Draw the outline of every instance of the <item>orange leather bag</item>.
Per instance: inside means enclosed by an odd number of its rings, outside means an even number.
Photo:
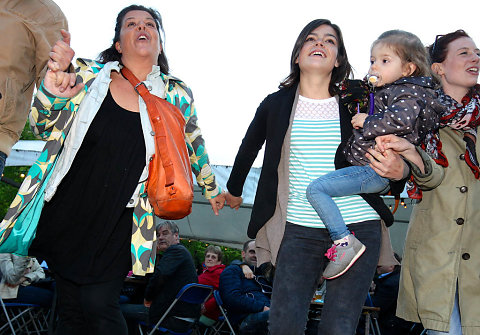
[[[189,157],[185,141],[185,118],[178,108],[165,100],[150,93],[143,82],[139,81],[129,69],[123,67],[120,72],[134,87],[135,91],[140,95],[146,104],[155,139],[155,154],[152,158],[149,165],[149,174],[147,184],[147,192],[149,200],[154,209],[155,215],[163,219],[178,220],[190,214],[192,209],[193,193],[193,183]]]

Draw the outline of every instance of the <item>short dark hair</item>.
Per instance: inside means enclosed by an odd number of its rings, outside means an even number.
[[[172,221],[164,221],[157,225],[156,230],[158,234],[160,230],[160,229],[165,226],[169,229],[172,234],[179,233],[179,229],[177,225]]]
[[[337,36],[338,48],[337,60],[339,65],[338,67],[334,67],[329,85],[329,93],[333,96],[339,92],[339,88],[337,85],[349,77],[351,70],[351,66],[348,60],[346,49],[344,43],[342,34],[340,29],[337,25],[326,19],[316,19],[307,24],[300,33],[294,45],[291,56],[290,65],[290,74],[283,80],[279,86],[279,88],[290,87],[300,82],[300,69],[296,61],[308,35],[319,26],[324,25],[330,26],[335,32]]]
[[[101,63],[106,63],[112,61],[117,61],[122,65],[121,55],[115,47],[116,42],[118,42],[120,38],[120,34],[124,17],[130,11],[137,10],[144,11],[150,14],[154,20],[159,33],[160,43],[162,43],[162,36],[161,32],[164,33],[161,16],[159,12],[154,9],[150,8],[140,5],[131,5],[121,10],[117,16],[115,28],[115,33],[112,44],[109,48],[101,52],[98,57],[98,61]],[[162,73],[167,74],[169,73],[169,67],[164,48],[162,50],[158,57],[157,64],[159,66]]]
[[[247,241],[243,244],[243,246],[242,250],[245,252],[247,252],[249,244],[252,242],[256,242],[255,241],[254,239],[251,239]]]
[[[212,253],[216,254],[219,261],[221,262],[223,257],[223,253],[220,247],[219,246],[209,245],[205,250],[205,257],[207,253]]]
[[[442,35],[437,35],[434,43],[427,47],[428,52],[430,57],[431,64],[436,63],[442,63],[445,59],[447,55],[448,49],[449,44],[457,39],[464,37],[471,37],[463,30],[456,30],[456,31]]]
[[[419,38],[415,34],[401,30],[390,30],[381,34],[373,43],[371,49],[380,44],[387,46],[395,52],[401,60],[402,64],[411,63],[415,64],[416,69],[410,76],[431,76],[430,66],[427,53],[424,46]]]

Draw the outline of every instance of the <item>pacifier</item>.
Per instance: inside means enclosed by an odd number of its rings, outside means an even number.
[[[378,81],[378,76],[374,75],[367,75],[367,79],[369,83],[373,85],[377,83]]]

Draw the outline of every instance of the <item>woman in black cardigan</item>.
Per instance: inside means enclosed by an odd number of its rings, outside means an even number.
[[[321,105],[327,102],[331,112],[334,105],[334,120],[339,148],[328,153],[335,158],[336,169],[345,166],[346,162],[341,152],[342,147],[352,133],[351,116],[346,103],[353,98],[346,89],[339,98],[340,82],[352,89],[353,83],[347,80],[351,70],[340,29],[328,20],[320,19],[311,22],[303,29],[296,41],[291,58],[291,74],[280,84],[280,90],[266,97],[260,105],[240,147],[228,183],[227,203],[233,208],[238,208],[242,201],[241,194],[246,177],[261,147],[266,143],[264,160],[248,230],[249,237],[256,238],[258,265],[269,261],[276,264],[276,271],[269,323],[270,333],[275,335],[284,334],[288,335],[303,334],[310,302],[326,263],[324,254],[331,244],[328,232],[321,224],[312,224],[290,220],[289,206],[303,196],[290,181],[305,175],[295,176],[296,166],[288,165],[294,148],[292,132],[296,120],[295,115],[308,114],[299,105],[311,103]],[[390,225],[393,221],[393,216],[378,195],[363,195],[364,202],[358,197],[353,200],[361,203],[361,208],[369,219],[349,224],[350,227],[368,248],[364,254],[346,274],[327,283],[327,293],[320,326],[322,334],[353,334],[379,257],[381,234],[380,218]],[[293,164],[309,163],[308,159]]]

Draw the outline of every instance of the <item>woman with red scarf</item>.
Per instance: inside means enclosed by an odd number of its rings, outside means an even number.
[[[449,109],[441,116],[441,128],[425,148],[416,148],[402,139],[389,135],[378,139],[377,144],[380,151],[387,154],[392,149],[401,155],[410,166],[414,182],[423,193],[422,199],[413,209],[405,246],[397,310],[397,316],[410,321],[421,322],[430,334],[480,334],[480,242],[480,212],[477,207],[480,194],[480,173],[478,159],[480,151],[476,143],[478,126],[480,122],[480,87],[477,83],[480,65],[480,51],[470,37],[462,29],[448,34],[437,36],[436,41],[429,48],[433,71],[438,77],[440,86],[437,92],[438,99]],[[388,177],[382,157],[376,152],[371,155],[381,160],[372,164],[382,176]],[[433,159],[425,152],[434,153]]]

